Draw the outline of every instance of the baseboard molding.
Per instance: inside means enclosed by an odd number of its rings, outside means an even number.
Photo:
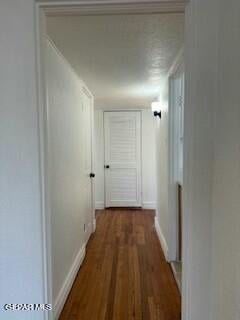
[[[104,201],[96,201],[95,204],[95,209],[99,210],[104,209],[105,205],[104,207]]]
[[[182,294],[182,287],[181,278],[180,280],[179,275],[176,269],[174,262],[172,262],[170,263],[173,274],[176,282],[179,289],[180,294]]]
[[[96,230],[96,218],[94,218],[93,221],[93,234]]]
[[[156,208],[156,202],[154,202],[146,201],[142,203],[142,208],[145,209],[151,209],[155,210]]]
[[[160,243],[164,253],[165,258],[168,262],[168,248],[166,240],[162,231],[160,225],[158,221],[157,216],[155,216],[155,227]]]
[[[79,251],[74,261],[59,293],[54,304],[54,319],[56,320],[58,319],[63,308],[69,293],[71,289],[76,276],[79,269],[84,259],[85,255],[85,244]]]

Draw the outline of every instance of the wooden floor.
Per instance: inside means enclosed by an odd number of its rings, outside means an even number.
[[[143,320],[180,320],[180,295],[171,270],[164,258],[154,227],[154,215],[152,210],[133,210],[109,209],[100,211],[97,215],[97,228],[95,233],[91,238],[87,247],[87,252],[85,260],[78,274],[60,318],[62,320],[126,320],[130,319]]]

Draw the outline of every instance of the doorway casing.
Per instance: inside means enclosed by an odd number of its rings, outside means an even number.
[[[176,163],[179,159],[177,140],[179,137],[176,136],[176,106],[173,100],[174,100],[173,84],[175,75],[184,69],[184,49],[182,48],[177,56],[173,65],[168,75],[169,107],[169,112],[168,133],[169,139],[168,162],[169,166],[168,181],[168,191],[169,197],[168,201],[169,217],[169,240],[168,261],[178,261],[178,244],[177,246],[178,238],[178,207],[177,203],[178,199],[177,193],[176,172]]]
[[[44,42],[47,34],[46,25],[46,17],[60,14],[71,15],[106,14],[127,14],[172,13],[185,13],[185,8],[189,1],[185,0],[178,1],[174,0],[156,0],[151,2],[139,0],[124,0],[120,1],[112,0],[111,2],[107,0],[94,0],[90,2],[81,0],[77,1],[40,1],[36,0],[35,5],[36,27],[36,63],[38,91],[38,116],[40,155],[41,189],[42,230],[43,271],[44,283],[44,303],[52,303],[52,282],[51,259],[51,239],[50,216],[50,209],[48,195],[49,193],[47,167],[48,141],[46,122],[47,116],[47,106],[44,67]],[[45,320],[53,320],[53,313],[44,313]],[[188,250],[187,243],[183,243],[186,252]],[[187,292],[187,284],[185,288]],[[185,294],[183,291],[183,299]]]

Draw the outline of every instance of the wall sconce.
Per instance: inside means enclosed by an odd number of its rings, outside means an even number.
[[[160,102],[156,101],[154,102],[152,102],[151,105],[152,111],[154,116],[156,117],[158,116],[161,120],[161,115]]]

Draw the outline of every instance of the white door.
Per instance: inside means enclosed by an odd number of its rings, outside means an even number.
[[[83,179],[82,184],[83,188],[84,206],[84,222],[85,238],[85,242],[87,242],[90,236],[93,231],[94,212],[93,203],[93,186],[92,188],[93,181],[93,177],[91,177],[93,169],[93,165],[92,160],[93,159],[92,152],[92,145],[93,147],[92,138],[92,125],[93,121],[92,120],[93,106],[92,99],[87,90],[83,86],[82,101],[82,113],[83,111],[82,118],[82,142],[81,147],[82,145],[83,167]]]
[[[141,112],[130,112],[104,112],[104,119],[105,141],[105,207],[141,207]]]

